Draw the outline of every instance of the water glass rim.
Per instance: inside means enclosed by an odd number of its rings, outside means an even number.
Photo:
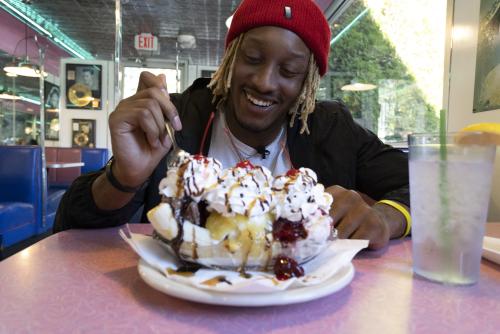
[[[440,137],[440,133],[438,132],[420,132],[418,133],[414,133],[408,134],[408,138],[413,137],[418,137],[416,138],[423,137]],[[467,133],[468,134],[476,134],[478,135],[486,132],[482,131],[469,131],[465,132],[461,131],[453,131],[451,132],[446,132],[446,137],[455,136],[459,134]]]

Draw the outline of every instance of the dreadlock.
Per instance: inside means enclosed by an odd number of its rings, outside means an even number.
[[[300,115],[301,125],[300,134],[305,133],[310,134],[307,124],[308,115],[314,111],[316,92],[319,86],[320,80],[319,70],[312,53],[309,59],[307,74],[303,84],[302,89],[297,99],[292,107],[289,111],[289,115],[291,115],[289,126],[293,126],[297,115]],[[214,74],[208,86],[207,87],[211,89],[214,96],[212,103],[216,103],[217,108],[221,107],[228,99],[230,84],[232,77],[234,64],[237,52],[245,34],[243,32],[230,43],[222,59],[222,63]]]

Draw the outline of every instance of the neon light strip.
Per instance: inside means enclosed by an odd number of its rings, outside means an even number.
[[[42,32],[46,35],[51,38],[53,35],[47,30],[41,26],[29,17],[27,16],[16,8],[14,7],[6,1],[4,0],[0,0],[1,4],[2,3],[10,9],[14,14],[19,16],[26,21],[36,28],[37,30]]]
[[[86,59],[85,56],[81,55],[80,53],[73,49],[62,41],[57,38],[58,37],[54,37],[54,41],[62,46],[73,54],[82,59]]]
[[[41,104],[39,100],[35,100],[30,98],[24,97],[26,96],[21,96],[21,100],[27,102],[37,105],[40,105]]]
[[[26,5],[20,1],[12,0],[14,1],[0,0],[0,8],[2,8],[15,17],[29,25],[38,32],[47,37],[55,44],[61,47],[76,57],[83,59],[94,59],[91,53],[82,48],[65,34],[59,30],[59,28],[39,14],[29,6]]]

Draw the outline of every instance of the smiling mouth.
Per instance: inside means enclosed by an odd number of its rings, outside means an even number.
[[[269,107],[275,103],[273,101],[263,100],[257,98],[253,96],[247,92],[245,92],[246,97],[249,102],[254,105],[261,108],[265,108]]]

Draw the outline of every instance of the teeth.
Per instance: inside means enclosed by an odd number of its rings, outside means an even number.
[[[273,104],[272,103],[271,101],[265,101],[257,99],[251,96],[250,94],[246,93],[246,97],[254,104],[260,107],[268,107]]]

